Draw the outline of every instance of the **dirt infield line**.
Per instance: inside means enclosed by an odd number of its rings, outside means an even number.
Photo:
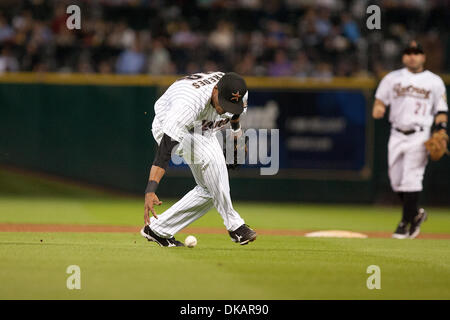
[[[138,233],[141,227],[127,226],[95,225],[79,225],[57,224],[11,224],[5,223],[0,225],[0,232],[66,232],[87,233],[91,232],[122,233]],[[305,236],[305,234],[316,230],[297,230],[275,229],[256,229],[257,233],[261,235],[292,236]],[[181,233],[198,234],[226,234],[226,230],[223,228],[201,227],[189,227],[182,230]],[[423,233],[418,237],[424,239],[450,239],[450,234]],[[382,232],[362,232],[370,238],[390,238],[392,233]]]

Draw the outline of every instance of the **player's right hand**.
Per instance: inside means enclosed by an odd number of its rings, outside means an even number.
[[[378,119],[380,119],[384,117],[385,111],[386,110],[385,107],[378,105],[376,105],[373,109],[373,118]]]
[[[162,203],[154,192],[150,192],[145,194],[144,219],[145,225],[150,225],[150,220],[149,213],[150,211],[157,220],[158,218],[154,209],[154,205],[161,205]]]

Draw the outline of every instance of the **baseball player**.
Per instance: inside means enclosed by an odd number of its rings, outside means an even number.
[[[446,131],[448,119],[447,113],[448,109],[446,97],[446,91],[442,78],[424,68],[426,57],[422,48],[417,42],[413,41],[403,51],[402,60],[404,68],[390,72],[382,79],[376,91],[373,109],[373,117],[378,120],[384,117],[387,106],[390,106],[389,120],[391,124],[391,131],[388,146],[388,157],[389,177],[392,188],[399,196],[403,205],[402,218],[392,237],[398,239],[413,238],[417,237],[420,231],[420,225],[427,219],[427,214],[424,209],[418,207],[419,195],[423,188],[422,184],[424,173],[428,160],[428,154],[424,144],[429,139],[431,132]]]
[[[145,202],[144,227],[141,231],[142,236],[164,247],[184,246],[173,237],[176,233],[205,214],[214,206],[220,214],[232,240],[243,245],[255,240],[257,235],[244,221],[234,209],[231,201],[227,167],[222,148],[215,133],[229,123],[236,138],[243,134],[238,119],[246,108],[248,94],[245,80],[236,73],[209,72],[211,73],[197,73],[178,80],[172,84],[162,96],[155,102],[155,115],[152,125],[152,132],[158,146],[155,158],[150,171],[148,184],[145,193]],[[160,215],[156,215],[154,206],[162,203],[156,194],[157,188],[168,166],[172,150],[185,159],[191,169],[197,185],[180,200]],[[149,217],[150,211],[154,217]]]

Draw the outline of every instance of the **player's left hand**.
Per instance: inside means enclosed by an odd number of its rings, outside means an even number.
[[[227,168],[233,170],[237,170],[242,165],[241,161],[243,160],[244,162],[247,157],[248,153],[248,136],[243,136],[242,130],[239,130],[241,131],[237,134],[233,136],[233,142],[234,146],[233,147],[234,152],[233,157],[233,163],[231,163],[227,164]],[[224,150],[224,154],[226,157],[226,150]],[[240,158],[243,156],[243,159]]]
[[[449,136],[447,134],[445,130],[440,130],[433,133],[430,139],[425,142],[425,146],[427,150],[429,153],[431,160],[436,161],[437,161],[442,158],[445,154],[449,154],[449,151],[447,149],[447,145],[449,140]]]
[[[144,219],[145,225],[149,225],[150,221],[149,212],[152,212],[152,214],[157,220],[158,218],[154,209],[154,205],[161,205],[162,203],[154,192],[150,192],[145,194]]]

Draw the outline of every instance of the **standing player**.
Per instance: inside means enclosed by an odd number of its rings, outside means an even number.
[[[392,188],[399,196],[403,204],[403,212],[402,219],[394,233],[393,238],[403,239],[417,237],[420,231],[420,225],[427,219],[427,214],[424,209],[418,209],[419,194],[422,190],[422,182],[426,165],[428,161],[428,155],[424,144],[430,136],[430,131],[446,131],[448,118],[447,114],[448,110],[444,83],[440,77],[433,73],[424,69],[425,55],[421,46],[413,40],[403,52],[402,61],[405,68],[390,72],[381,81],[375,95],[375,100],[373,108],[373,118],[378,119],[383,118],[387,106],[390,106],[389,120],[391,124],[391,132],[388,147],[388,156],[389,176]]]
[[[235,73],[212,72],[214,73],[197,73],[178,80],[170,86],[155,104],[155,116],[152,126],[152,133],[159,146],[150,172],[148,184],[145,193],[145,212],[144,219],[145,225],[141,232],[144,237],[165,247],[184,245],[173,236],[179,231],[205,214],[214,206],[220,214],[232,240],[243,245],[255,240],[257,233],[247,226],[244,221],[234,209],[231,201],[227,167],[223,151],[215,133],[230,122],[232,130],[236,137],[242,134],[239,122],[239,117],[246,107],[247,87],[244,79]],[[174,149],[176,153],[184,158],[190,167],[196,182],[197,186],[171,207],[159,216],[154,212],[154,205],[162,204],[155,192],[165,172]],[[154,216],[149,218],[150,211]]]

